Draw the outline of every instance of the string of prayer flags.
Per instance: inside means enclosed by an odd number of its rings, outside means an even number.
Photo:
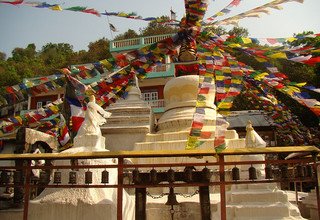
[[[170,20],[168,21],[164,16],[160,17],[147,17],[143,18],[142,16],[135,14],[137,13],[132,12],[126,13],[128,12],[100,12],[96,9],[92,8],[89,8],[85,6],[73,6],[64,8],[59,4],[50,4],[46,2],[25,2],[22,0],[16,0],[14,1],[0,1],[0,3],[6,4],[27,6],[42,9],[49,9],[55,11],[67,11],[80,12],[95,15],[99,17],[102,15],[109,16],[114,16],[124,18],[139,20],[146,21],[154,21],[158,23],[168,23],[168,24],[172,23],[173,25],[177,25],[178,23],[174,17]]]
[[[277,136],[279,136],[278,140],[280,145],[301,145],[305,143],[307,137],[305,132],[302,129],[306,130],[305,126],[299,121],[283,103],[276,101],[266,101],[271,99],[266,96],[276,99],[268,87],[258,86],[251,81],[246,81],[245,86],[244,94],[249,98],[254,106],[258,109],[262,109],[269,114],[273,120],[273,124],[277,127]],[[259,90],[259,88],[263,88],[263,90]]]
[[[231,12],[231,10],[230,9],[235,6],[239,6],[242,0],[232,0],[228,5],[218,12],[214,14],[214,15],[207,18],[205,22],[206,23],[214,21],[218,16],[223,16]]]
[[[0,1],[0,3],[2,3],[14,5],[18,5],[23,3],[23,0],[17,0],[13,1]]]
[[[270,9],[272,9],[281,10],[282,8],[281,4],[294,1],[296,2],[303,3],[303,0],[280,0],[282,1],[276,0],[274,0],[270,2],[255,8],[228,18],[222,20],[210,22],[203,26],[216,26],[216,27],[220,25],[233,25],[238,26],[239,19],[240,20],[246,18],[254,17],[258,18],[263,14],[270,14]]]
[[[11,117],[2,120],[8,122],[4,124],[2,123],[1,122],[2,126],[0,128],[0,133],[4,134],[6,133],[10,133],[16,130],[23,125],[31,125],[38,122],[42,119],[50,117],[50,116],[58,113],[62,110],[61,109],[62,100],[60,99],[54,102],[50,103],[43,108],[36,110],[30,111],[22,115],[19,115]]]

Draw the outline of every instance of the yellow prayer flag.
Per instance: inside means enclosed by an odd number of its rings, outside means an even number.
[[[187,142],[187,144],[185,148],[187,150],[195,149],[196,148],[198,144],[197,144],[199,137],[193,136],[189,136]]]
[[[292,42],[298,39],[294,37],[290,37],[285,39],[289,42]]]
[[[213,56],[222,57],[223,57],[221,53],[218,51],[214,51],[213,54]]]
[[[62,11],[63,10],[60,5],[56,5],[49,8],[52,10],[58,11]]]
[[[267,59],[259,57],[255,57],[255,59],[259,62],[266,62],[267,60]]]
[[[21,116],[15,116],[15,119],[20,123],[18,124],[22,124],[22,120]]]
[[[151,64],[146,64],[142,65],[143,70],[144,69],[147,69],[150,65]]]
[[[230,109],[232,107],[232,103],[226,102],[221,102],[218,104],[218,108],[221,109]]]
[[[298,83],[294,85],[300,87],[307,85],[306,84],[306,82],[301,82],[303,83]]]
[[[270,75],[268,73],[264,72],[265,73],[261,73],[255,76],[254,78],[255,80],[259,80],[259,81],[263,79],[264,78],[266,77],[264,76]]]
[[[231,83],[237,84],[241,84],[242,82],[242,80],[238,79],[233,79],[232,78]]]
[[[223,81],[224,80],[224,76],[217,75],[216,78],[217,81]]]
[[[234,48],[239,48],[242,46],[239,44],[232,43],[228,45],[229,47]]]
[[[206,102],[205,101],[201,101],[197,100],[196,105],[196,107],[206,107]]]
[[[128,15],[128,14],[124,12],[120,12],[119,14],[118,12],[118,16],[123,17],[127,17]]]
[[[231,71],[230,67],[223,67],[222,70],[224,73],[231,73]]]
[[[151,51],[154,53],[160,53],[161,52],[159,48],[157,47]]]
[[[277,52],[279,53],[273,53],[275,54],[268,55],[268,57],[276,59],[280,58],[284,59],[288,59],[287,58],[286,54],[282,52]]]
[[[108,60],[104,59],[105,60],[101,60],[100,63],[108,69],[111,69],[112,67],[112,65]]]
[[[294,92],[300,93],[302,91],[300,89],[294,86],[287,86],[288,89]]]
[[[249,38],[242,37],[241,39],[244,44],[247,44],[252,43],[252,40]]]
[[[55,105],[51,105],[53,106],[49,106],[49,109],[54,113],[55,113],[59,112],[59,108]]]
[[[213,73],[209,72],[205,72],[204,76],[207,77],[211,77],[212,78],[213,77]]]
[[[226,13],[221,12],[217,12],[216,15],[217,16],[222,16]]]

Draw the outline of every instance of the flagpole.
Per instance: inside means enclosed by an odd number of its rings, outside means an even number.
[[[112,31],[110,27],[109,15],[108,17],[107,12],[108,11],[104,11],[106,12],[107,22],[108,20],[108,25],[112,39],[113,40],[114,39]]]

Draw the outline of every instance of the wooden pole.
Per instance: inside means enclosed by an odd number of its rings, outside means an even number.
[[[122,216],[123,196],[123,163],[124,161],[122,157],[119,157],[118,160],[118,180],[117,197],[117,220],[122,220]]]
[[[220,193],[221,213],[221,220],[226,220],[226,201],[225,180],[224,162],[224,156],[225,155],[221,154],[219,156],[219,165],[220,183]]]
[[[27,166],[25,170],[25,174],[26,178],[25,183],[24,206],[23,216],[23,220],[27,220],[28,218],[28,212],[30,196],[30,186],[31,164],[31,160],[28,160],[27,162]]]
[[[135,197],[136,195],[135,202],[135,219],[144,220],[146,220],[146,188],[136,188],[135,191]]]
[[[201,219],[204,220],[211,220],[210,200],[209,191],[209,186],[199,186],[199,193],[200,201],[201,215]]]

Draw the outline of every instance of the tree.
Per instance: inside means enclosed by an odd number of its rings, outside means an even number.
[[[151,36],[156,35],[171,34],[176,33],[178,32],[178,28],[166,24],[166,22],[170,21],[170,18],[167,16],[162,16],[160,17],[159,17],[154,21],[149,22],[148,26],[146,28],[140,29],[140,36]]]
[[[15,61],[16,62],[24,62],[30,59],[31,59],[35,58],[36,54],[36,48],[35,44],[30,44],[25,48],[16,48],[12,51],[12,55],[11,60]]]
[[[17,73],[16,69],[11,65],[4,64],[0,64],[0,79],[1,77],[0,83],[0,87],[11,86],[16,84],[22,81],[22,80]]]
[[[69,44],[65,43],[60,43],[56,44],[52,43],[49,43],[44,46],[43,46],[41,52],[40,50],[39,56],[42,60],[44,64],[47,68],[47,70],[46,74],[54,74],[57,70],[58,69],[66,67],[71,64],[70,63],[71,58],[74,54],[73,50],[73,46]]]
[[[205,31],[214,33],[220,36],[222,35],[226,35],[227,34],[231,36],[243,37],[247,37],[249,34],[248,30],[246,28],[240,27],[233,27],[231,30],[227,31],[224,27],[218,26],[220,27],[216,27],[210,26],[212,27],[205,27]]]
[[[41,60],[37,55],[36,47],[35,44],[30,44],[25,48],[15,48],[12,52],[12,57],[8,58],[6,62],[6,66],[7,66],[5,75],[6,74],[17,74],[20,81],[24,78],[34,77],[37,74],[42,74],[43,70],[43,64]],[[18,79],[16,77],[14,81]]]
[[[0,51],[0,61],[5,61],[6,59],[6,54]]]
[[[115,38],[115,40],[123,40],[128,39],[135,38],[139,37],[139,33],[138,35],[134,30],[130,29],[127,29],[129,30],[125,32],[125,33],[117,35]]]
[[[239,37],[248,37],[249,33],[247,29],[242,27],[232,27],[234,28],[229,31],[228,32],[228,33],[231,37],[233,35]]]
[[[89,62],[94,62],[108,58],[112,57],[111,56],[109,49],[110,41],[105,38],[104,38],[97,41],[93,42],[90,43],[88,47],[89,47],[88,55],[89,59]]]
[[[207,32],[211,32],[220,36],[223,35],[227,34],[227,32],[225,28],[221,26],[217,27],[205,27],[204,31],[205,30]]]
[[[319,47],[320,43],[320,36],[314,37],[304,37],[308,35],[312,35],[315,33],[312,31],[304,31],[304,32],[296,34],[294,34],[294,37],[297,38],[297,39],[291,42],[287,42],[286,44],[290,46],[295,46],[304,45],[311,46],[315,46]]]

